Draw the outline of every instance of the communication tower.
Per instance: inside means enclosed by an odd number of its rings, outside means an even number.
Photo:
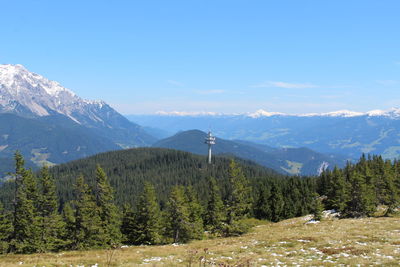
[[[211,159],[212,155],[212,148],[211,150],[212,145],[215,145],[215,141],[216,139],[213,135],[212,137],[211,131],[209,131],[205,140],[205,143],[208,144],[208,163],[210,164],[212,163]]]

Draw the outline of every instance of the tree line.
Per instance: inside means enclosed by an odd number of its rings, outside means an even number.
[[[220,191],[215,179],[209,176],[208,183],[208,202],[205,207],[200,204],[197,194],[191,186],[174,186],[170,192],[166,208],[161,211],[154,187],[151,183],[146,182],[134,209],[128,204],[124,205],[121,210],[115,203],[114,192],[103,169],[98,164],[95,174],[95,183],[89,187],[82,174],[77,178],[73,191],[74,198],[61,208],[57,195],[54,177],[50,175],[49,169],[45,166],[37,176],[30,170],[25,169],[24,160],[20,154],[15,153],[14,194],[12,209],[7,211],[0,207],[0,230],[1,253],[27,253],[113,247],[122,244],[161,244],[175,242],[186,242],[193,239],[202,239],[206,229],[212,236],[227,236],[236,235],[246,232],[249,227],[241,221],[250,215],[252,202],[249,182],[238,165],[232,159],[230,163],[229,186],[229,199],[223,202]]]
[[[346,166],[342,169],[336,168],[324,171],[318,179],[318,194],[324,197],[323,205],[329,209],[334,209],[342,214],[342,217],[353,217],[370,216],[374,214],[380,205],[384,206],[386,209],[385,215],[390,215],[399,209],[400,191],[400,161],[383,160],[382,156],[368,156],[362,155],[359,161],[355,164],[348,162]]]
[[[110,179],[108,174],[133,169],[127,163],[122,170],[106,164],[106,170],[99,165],[90,165],[94,170],[85,174],[78,174],[80,170],[87,170],[88,166],[80,162],[85,168],[79,169],[73,163],[67,168],[44,168],[37,174],[25,168],[23,158],[19,153],[15,153],[15,171],[12,179],[0,188],[0,252],[5,253],[25,253],[113,247],[121,244],[136,245],[145,244],[149,245],[182,242],[208,237],[241,235],[250,229],[246,218],[254,218],[276,222],[285,219],[314,213],[316,219],[321,218],[321,212],[324,208],[337,210],[345,217],[372,216],[379,205],[387,206],[386,215],[390,215],[398,209],[400,189],[400,162],[384,161],[380,156],[368,157],[363,156],[357,164],[348,163],[344,169],[327,170],[318,177],[285,177],[273,173],[260,171],[258,167],[232,160],[221,160],[208,172],[199,166],[196,160],[178,152],[172,152],[165,159],[156,149],[146,153],[158,152],[151,157],[135,163],[142,171],[138,177],[147,177],[146,169],[151,169],[151,175],[156,175],[151,167],[155,164],[164,171],[165,166],[174,166],[172,173],[168,174],[169,180],[164,177],[165,173],[159,172],[159,177],[154,180],[143,178],[140,188],[135,191],[123,191],[131,181],[123,175]],[[59,186],[63,172],[77,175],[71,187]],[[193,170],[192,176],[198,179],[185,179],[179,175],[189,173]],[[116,199],[116,189],[123,195]],[[197,171],[205,176],[197,176]],[[160,187],[160,184],[171,185]],[[156,184],[157,179],[163,180]]]

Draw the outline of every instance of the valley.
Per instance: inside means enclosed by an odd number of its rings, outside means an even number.
[[[400,35],[399,0],[372,1],[353,0],[321,1],[209,1],[60,1],[1,1],[0,54],[0,267],[94,267],[167,266],[208,267],[343,266],[400,266]]]

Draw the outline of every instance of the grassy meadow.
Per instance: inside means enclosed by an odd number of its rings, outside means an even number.
[[[112,250],[75,251],[56,253],[25,255],[0,255],[0,265],[9,267],[16,266],[94,266],[98,267],[107,266],[139,266],[143,265],[154,266],[285,266],[336,266],[341,264],[355,266],[375,265],[396,266],[400,264],[400,217],[387,217],[352,219],[327,219],[318,223],[309,223],[310,215],[274,223],[262,223],[255,226],[251,232],[239,237],[210,239],[192,242],[188,244],[176,244],[160,246],[140,246],[124,247]]]

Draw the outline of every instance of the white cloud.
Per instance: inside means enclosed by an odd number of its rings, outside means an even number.
[[[279,81],[269,81],[256,85],[255,85],[251,87],[260,88],[277,88],[294,89],[298,89],[315,88],[319,87],[319,86],[309,83],[291,83]]]

